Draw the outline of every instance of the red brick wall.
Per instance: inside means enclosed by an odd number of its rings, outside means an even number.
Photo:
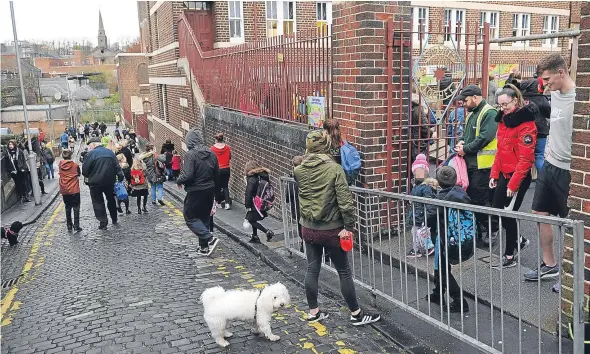
[[[586,298],[584,302],[585,311],[588,311],[590,290],[590,129],[588,123],[590,119],[590,3],[586,2],[581,7],[581,19],[580,28],[582,33],[579,39],[579,55],[576,85],[576,101],[574,111],[574,129],[572,151],[572,162],[571,171],[572,183],[570,189],[569,205],[571,209],[569,217],[575,219],[584,221],[585,225],[585,284],[585,290]],[[564,269],[562,294],[565,324],[572,321],[572,310],[573,266],[572,262],[573,242],[572,236],[568,234],[565,241],[565,249],[563,271]]]
[[[332,25],[333,43],[333,116],[340,121],[345,138],[358,147],[362,160],[361,181],[371,188],[386,188],[386,165],[387,149],[386,145],[387,103],[386,22],[388,18],[409,18],[409,8],[400,5],[408,2],[364,2],[350,2],[334,3],[333,8],[333,21]],[[398,172],[405,169],[405,161],[396,160],[398,164],[393,166],[393,182],[395,188],[403,176]],[[396,83],[393,92],[394,113],[399,111],[399,95],[402,88]],[[395,145],[392,158],[405,153],[408,147]],[[394,49],[394,67],[399,68],[400,48]],[[405,49],[404,72],[409,68],[409,50]],[[407,112],[407,98],[401,106],[402,112]],[[396,76],[399,83],[399,71]],[[407,90],[407,82],[403,89]],[[398,127],[402,121],[397,121]]]

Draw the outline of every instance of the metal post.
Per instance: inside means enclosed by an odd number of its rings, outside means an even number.
[[[14,12],[13,1],[10,1],[10,7],[13,31],[15,46],[16,58],[19,76],[21,91],[26,132],[27,132],[28,147],[29,151],[28,159],[33,195],[35,205],[41,205],[41,194],[36,164],[37,156],[33,150],[31,141],[26,100],[20,57],[20,51],[17,34]]]
[[[490,24],[487,22],[485,22],[483,32],[483,41],[484,39],[483,48],[482,75],[481,81],[482,83],[482,91],[485,98],[489,97],[489,92],[488,94],[489,86],[488,82],[489,78],[489,67],[490,45],[489,41],[490,39]],[[475,62],[474,65],[478,65]]]
[[[584,259],[584,223],[581,221],[577,221],[573,228],[573,297],[573,327],[574,343],[573,354],[580,354],[584,353],[585,340],[584,317]]]

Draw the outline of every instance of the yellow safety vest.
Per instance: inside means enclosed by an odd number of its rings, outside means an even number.
[[[487,169],[492,167],[494,162],[495,157],[497,150],[497,138],[495,137],[492,141],[481,150],[477,152],[477,159],[478,169]],[[486,104],[479,113],[477,117],[476,128],[476,137],[479,136],[481,120],[490,109],[494,109],[490,104]],[[467,117],[467,122],[468,122],[473,113],[469,113]]]

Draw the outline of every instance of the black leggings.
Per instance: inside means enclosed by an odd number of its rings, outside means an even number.
[[[123,201],[122,200],[118,200],[118,207],[121,208],[121,204],[124,203],[127,211],[129,210],[129,199],[127,199]]]
[[[219,170],[219,179],[220,183],[216,193],[216,199],[217,203],[221,203],[223,200],[226,203],[231,205],[232,203],[230,196],[229,189],[230,172],[230,168],[224,168]]]
[[[137,204],[138,208],[141,208],[142,204],[144,209],[146,208],[148,196],[146,195],[143,196],[143,205],[142,202],[142,196],[140,195],[136,197],[137,201]]]
[[[253,236],[257,236],[258,232],[258,230],[260,230],[265,233],[268,233],[268,229],[262,225],[257,221],[250,221],[250,223],[252,227],[252,234]]]
[[[503,209],[508,206],[513,198],[516,198],[514,206],[512,210],[517,212],[521,205],[525,195],[531,183],[532,179],[530,171],[522,181],[515,197],[510,198],[506,196],[507,187],[510,180],[501,175],[494,192],[492,205],[494,208]],[[518,232],[517,223],[514,218],[510,218],[502,217],[502,225],[506,232],[506,236],[505,255],[512,256],[517,248],[517,236]]]
[[[305,287],[308,304],[310,309],[314,309],[318,307],[318,288],[319,274],[321,269],[322,255],[325,252],[330,258],[339,275],[341,292],[351,312],[353,312],[359,309],[352,274],[348,260],[347,253],[339,247],[330,247],[314,244],[307,243],[305,248],[308,262],[307,271],[305,278]]]

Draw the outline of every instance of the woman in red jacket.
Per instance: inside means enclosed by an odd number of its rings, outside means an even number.
[[[531,169],[534,163],[534,153],[537,133],[535,119],[540,112],[534,103],[525,104],[520,91],[514,85],[506,85],[498,97],[498,103],[501,109],[498,113],[496,120],[499,124],[497,134],[497,151],[490,175],[490,188],[495,188],[492,206],[496,208],[503,208],[514,211],[518,210],[531,183]],[[517,248],[517,223],[515,219],[502,217],[502,224],[506,232],[506,240],[505,253],[503,257],[501,267],[512,267],[516,265],[514,253]],[[530,242],[522,236],[519,241],[521,250]]]
[[[216,143],[210,149],[216,154],[219,166],[219,176],[220,182],[219,189],[216,193],[216,200],[218,204],[222,205],[226,210],[230,210],[232,202],[230,197],[229,190],[230,169],[231,151],[230,147],[224,143],[224,137],[222,133],[218,133],[215,137]]]

